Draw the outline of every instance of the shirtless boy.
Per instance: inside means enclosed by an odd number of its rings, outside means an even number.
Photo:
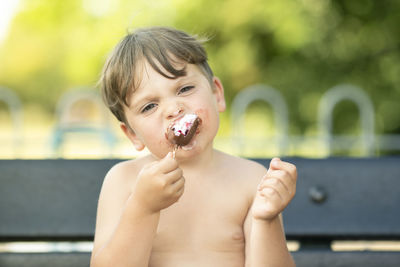
[[[282,225],[281,213],[295,195],[297,174],[296,167],[277,158],[273,159],[268,170],[261,165],[248,160],[228,155],[213,148],[213,141],[219,126],[219,113],[225,110],[224,90],[221,81],[214,76],[207,62],[207,56],[201,42],[183,32],[171,28],[155,27],[139,30],[126,36],[116,47],[104,67],[102,78],[102,92],[107,105],[121,123],[121,129],[139,151],[147,148],[151,155],[119,163],[109,171],[104,181],[99,200],[95,237],[91,263],[91,267],[108,266],[194,267],[295,266],[288,250]],[[182,118],[186,114],[195,114],[202,120],[194,136],[187,145],[180,147],[173,153],[176,146],[167,139],[166,131],[171,124]]]

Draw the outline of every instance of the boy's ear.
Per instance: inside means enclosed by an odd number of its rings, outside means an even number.
[[[124,123],[120,123],[120,127],[124,133],[132,143],[137,151],[140,151],[144,149],[146,147],[134,132],[131,128]]]
[[[213,77],[214,93],[216,99],[219,112],[221,112],[225,111],[226,107],[226,104],[224,94],[224,89],[222,83],[218,77]]]

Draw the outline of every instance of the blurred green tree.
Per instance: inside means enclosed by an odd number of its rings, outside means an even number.
[[[253,83],[264,83],[281,90],[290,108],[290,132],[295,135],[315,131],[317,106],[321,94],[331,87],[341,83],[350,83],[362,87],[373,101],[376,112],[376,133],[400,133],[400,27],[400,2],[395,0],[355,0],[351,1],[339,0],[249,0],[245,1],[235,0],[216,1],[212,0],[158,0],[71,0],[67,1],[41,0],[21,0],[21,10],[13,21],[9,36],[0,46],[0,84],[13,89],[19,94],[25,103],[37,103],[51,113],[61,93],[75,86],[94,86],[108,52],[127,31],[140,26],[163,25],[176,27],[211,39],[206,45],[212,67],[225,84],[227,100],[231,101],[238,91]],[[344,105],[335,122],[336,132],[347,128],[355,132],[354,120],[345,114],[354,112],[352,105]]]

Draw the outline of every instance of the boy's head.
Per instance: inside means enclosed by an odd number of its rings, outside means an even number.
[[[211,84],[213,77],[213,73],[207,61],[207,54],[200,41],[184,32],[175,29],[163,27],[152,27],[137,30],[124,37],[114,49],[107,61],[104,67],[101,78],[101,86],[102,94],[106,104],[119,121],[127,124],[126,117],[124,113],[124,105],[129,106],[128,100],[129,96],[140,84],[141,78],[135,76],[139,64],[144,60],[148,62],[152,68],[165,77],[171,79],[185,76],[185,69],[177,68],[182,62],[197,65]]]

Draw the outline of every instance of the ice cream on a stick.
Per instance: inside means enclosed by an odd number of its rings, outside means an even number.
[[[185,114],[184,116],[174,122],[168,127],[166,135],[167,139],[173,144],[177,147],[180,147],[188,145],[195,134],[198,127],[201,121],[201,119],[195,114]]]

